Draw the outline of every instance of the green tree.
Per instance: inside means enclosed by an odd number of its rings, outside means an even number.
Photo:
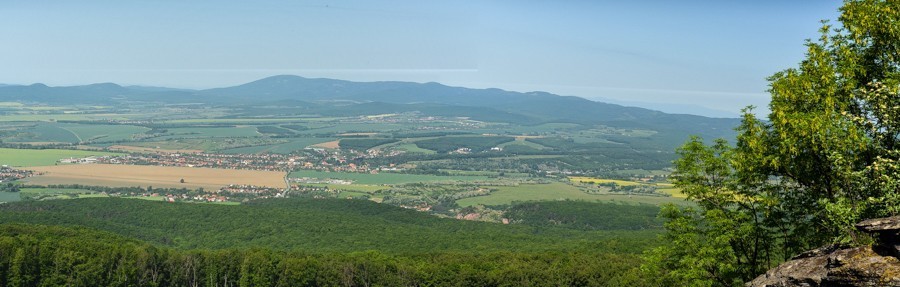
[[[681,157],[675,161],[674,183],[698,204],[696,208],[665,207],[661,214],[667,221],[665,238],[670,244],[647,253],[648,262],[644,271],[655,272],[665,284],[700,286],[736,286],[802,251],[828,243],[857,244],[862,242],[851,225],[863,219],[900,214],[900,83],[900,0],[858,0],[845,2],[841,10],[839,29],[824,23],[819,40],[807,42],[807,57],[796,67],[779,72],[770,77],[771,111],[766,122],[757,119],[750,108],[746,109],[735,146],[730,146],[722,139],[707,147],[700,138],[693,138],[678,151]]]
[[[275,282],[274,277],[276,273],[275,268],[277,262],[272,262],[273,257],[272,254],[267,251],[252,251],[245,256],[241,266],[239,284],[241,286],[274,286]]]
[[[23,248],[20,248],[16,250],[11,262],[9,277],[9,286],[35,286],[35,277],[37,274],[37,269],[34,263],[34,254],[25,249],[30,247]]]

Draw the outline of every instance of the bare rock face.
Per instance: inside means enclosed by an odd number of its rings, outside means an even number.
[[[859,223],[855,226],[858,230],[875,234],[880,242],[879,246],[886,252],[891,253],[896,257],[900,257],[900,216],[867,220]]]
[[[831,286],[900,286],[900,240],[900,215],[895,217],[867,220],[856,225],[858,230],[875,234],[879,240],[879,244],[874,246],[841,249],[836,246],[829,246],[806,252],[784,263],[746,284],[751,287],[783,287],[802,286],[806,287]]]

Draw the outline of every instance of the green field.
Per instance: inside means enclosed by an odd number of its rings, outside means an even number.
[[[481,133],[498,134],[522,135],[533,134],[547,134],[559,132],[566,132],[584,128],[581,124],[567,123],[547,123],[533,126],[505,125],[497,125],[493,128],[481,129],[477,131]]]
[[[642,183],[631,181],[611,179],[596,178],[590,177],[568,177],[572,182],[576,182],[594,184],[615,184],[621,186],[630,186],[643,185],[647,185],[647,183]]]
[[[127,125],[97,125],[93,124],[89,125],[81,124],[58,124],[57,126],[62,129],[69,131],[76,135],[83,142],[89,141],[98,142],[106,142],[127,140],[131,140],[134,134],[142,133],[149,130],[149,128]]]
[[[7,202],[14,202],[19,201],[21,200],[20,196],[20,193],[16,192],[0,192],[0,203]]]
[[[394,146],[393,147],[393,148],[399,150],[403,150],[412,153],[434,154],[438,153],[436,151],[421,148],[416,145],[417,144],[412,143],[408,143],[406,144],[402,144]]]
[[[63,123],[39,123],[33,127],[21,130],[20,134],[7,140],[14,142],[56,142],[71,143],[94,142],[109,142],[130,140],[133,139],[133,135],[145,132],[149,128],[127,125],[85,124]]]
[[[337,196],[337,198],[351,198],[356,197],[365,196],[369,195],[367,193],[350,191],[342,191],[344,192],[340,192]]]
[[[96,151],[72,150],[48,149],[22,149],[0,148],[0,165],[6,165],[18,167],[37,166],[44,166],[56,164],[58,160],[72,157],[77,158],[92,156],[115,155],[121,155],[121,153],[100,152]]]
[[[236,148],[223,150],[220,152],[231,154],[246,154],[267,153],[288,154],[305,148],[312,145],[335,140],[334,138],[299,138],[297,139],[292,139],[288,142],[284,143],[268,145],[255,146]]]
[[[9,121],[44,121],[65,120],[69,121],[92,120],[127,120],[130,115],[128,114],[19,114],[17,115],[0,115],[0,122]]]
[[[220,145],[214,141],[203,139],[176,139],[178,140],[160,141],[134,142],[127,143],[128,146],[144,147],[149,148],[156,148],[170,150],[214,150]]]
[[[74,143],[80,142],[77,134],[59,127],[51,123],[39,123],[33,127],[21,130],[23,132],[15,137],[4,140],[11,142],[51,142]]]
[[[74,194],[93,193],[97,192],[85,189],[61,188],[22,188],[20,192],[24,193],[37,194]]]
[[[260,135],[257,131],[256,127],[248,126],[244,126],[240,127],[200,127],[176,128],[168,129],[168,132],[174,134],[173,136],[160,137],[169,139],[176,138],[185,138],[183,137],[191,138],[214,137],[255,137]]]
[[[396,124],[374,123],[341,123],[333,126],[311,129],[303,132],[308,133],[341,133],[364,132],[386,132],[397,131],[411,128],[411,126]]]
[[[507,148],[508,146],[515,145],[520,145],[539,150],[543,149],[547,149],[548,148],[544,146],[539,144],[527,141],[523,139],[516,139],[516,140],[504,143],[499,145],[499,147],[503,148]]]
[[[273,144],[274,140],[265,138],[232,138],[225,140],[218,138],[182,138],[166,140],[161,140],[155,137],[154,141],[138,142],[129,142],[124,145],[132,146],[173,150],[189,150],[218,151],[241,147],[256,148],[260,146],[264,146],[269,144]]]
[[[614,173],[623,175],[642,176],[651,176],[664,175],[668,175],[672,172],[661,170],[654,170],[632,169],[625,169],[623,170],[617,170],[612,172]]]
[[[338,179],[353,180],[355,184],[369,185],[388,184],[398,184],[422,182],[459,181],[470,181],[487,180],[489,177],[477,176],[447,176],[425,175],[412,174],[390,173],[385,172],[377,174],[338,172],[327,172],[308,170],[301,170],[290,173],[289,177],[299,178],[303,177],[325,179]],[[339,187],[340,185],[334,186]]]
[[[310,121],[336,120],[341,118],[317,118],[295,117],[293,118],[228,118],[202,119],[188,119],[170,120],[164,121],[164,123],[171,124],[254,124],[277,123],[300,123]]]
[[[583,192],[576,187],[563,183],[551,183],[549,184],[526,184],[515,186],[507,186],[497,187],[498,190],[491,193],[490,195],[467,198],[457,200],[457,204],[463,207],[477,205],[503,205],[510,204],[517,201],[542,201],[569,200],[600,201],[646,203],[652,204],[671,203],[677,203],[684,202],[682,199],[667,197],[609,194],[590,194]]]

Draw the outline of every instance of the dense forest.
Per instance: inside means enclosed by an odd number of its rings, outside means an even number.
[[[611,252],[637,253],[654,244],[659,229],[637,232],[626,229],[599,232],[583,232],[562,228],[519,225],[505,225],[440,218],[412,210],[361,200],[315,199],[275,199],[250,202],[237,206],[160,202],[110,198],[90,198],[77,200],[31,201],[0,205],[0,223],[14,222],[53,225],[79,225],[113,232],[153,243],[181,248],[243,248],[262,247],[281,250],[304,250],[316,252],[326,252],[378,250],[395,253],[419,253],[437,251],[521,251],[525,252],[590,250],[598,248]],[[635,217],[630,225],[644,225],[651,217]],[[619,240],[628,240],[629,244],[619,244]]]
[[[542,226],[568,228],[579,230],[642,230],[659,228],[663,223],[656,216],[659,212],[659,207],[645,204],[637,205],[609,204],[580,201],[549,201],[547,202],[527,202],[515,204],[506,209],[504,216],[514,222],[534,226]]]
[[[656,211],[632,213],[604,231],[583,231],[551,226],[530,221],[528,225],[505,225],[437,218],[423,213],[361,200],[313,199],[290,199],[254,201],[240,206],[157,202],[109,198],[21,202],[0,205],[0,286],[70,285],[113,286],[130,285],[153,286],[314,286],[329,285],[362,286],[532,286],[560,285],[581,286],[638,286],[643,284],[638,272],[641,251],[656,245],[658,230],[626,231],[653,221]],[[619,211],[632,207],[606,203],[587,203],[595,208]]]
[[[554,252],[531,253],[527,252],[437,252],[410,256],[392,255],[377,251],[331,253],[321,254],[298,251],[273,251],[265,249],[184,250],[160,247],[108,233],[84,228],[15,224],[2,224],[0,228],[0,286],[366,286],[635,286],[643,283],[634,266],[639,260],[634,256],[605,253]]]

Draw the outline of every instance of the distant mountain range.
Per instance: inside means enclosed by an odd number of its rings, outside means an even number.
[[[281,74],[237,86],[202,90],[191,90],[156,87],[129,86],[125,87],[110,82],[80,86],[52,87],[41,84],[13,86],[0,86],[0,101],[19,101],[55,104],[111,104],[132,102],[203,103],[212,105],[249,107],[258,106],[277,106],[289,111],[335,115],[373,114],[416,111],[434,115],[471,117],[478,120],[504,122],[529,125],[552,122],[563,122],[585,124],[599,124],[621,128],[641,128],[663,132],[700,134],[709,137],[733,137],[732,128],[738,124],[738,118],[713,118],[682,114],[669,114],[653,110],[605,103],[572,96],[561,96],[544,92],[521,93],[495,89],[474,89],[446,86],[438,83],[384,82],[355,82],[331,79],[317,79]]]

